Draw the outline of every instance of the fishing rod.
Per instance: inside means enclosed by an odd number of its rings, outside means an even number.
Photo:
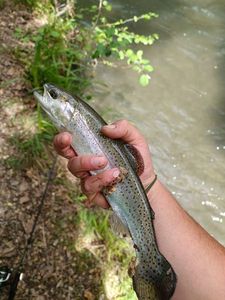
[[[1,300],[1,295],[5,288],[8,287],[9,291],[7,300],[14,300],[19,282],[23,278],[25,261],[28,255],[28,253],[32,248],[34,241],[34,235],[39,219],[41,215],[44,204],[50,184],[54,177],[55,169],[57,160],[56,156],[53,161],[52,165],[49,171],[48,178],[38,207],[36,216],[35,216],[31,231],[28,238],[22,255],[19,261],[18,265],[15,269],[8,267],[10,266],[3,265],[5,266],[0,266],[0,298]]]

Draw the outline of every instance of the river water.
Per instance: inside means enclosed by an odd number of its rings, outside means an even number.
[[[95,103],[101,107],[106,119],[110,121],[120,118],[126,118],[135,123],[148,139],[156,171],[161,180],[165,183],[181,205],[212,235],[225,246],[225,83],[225,0],[216,1],[210,0],[184,1],[172,0],[143,0],[135,1],[112,1],[115,8],[114,13],[120,17],[128,17],[150,11],[158,13],[160,17],[150,22],[135,23],[132,29],[139,33],[150,34],[155,32],[159,34],[160,38],[153,46],[143,47],[145,55],[151,62],[155,69],[149,87],[143,88],[138,84],[137,75],[132,71],[124,68],[112,69],[102,66],[97,66],[97,81],[103,81],[106,85],[95,84]]]

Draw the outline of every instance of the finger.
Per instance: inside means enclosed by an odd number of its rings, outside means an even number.
[[[140,145],[140,143],[145,143],[145,139],[143,135],[140,133],[138,129],[126,120],[120,120],[109,125],[103,126],[101,132],[102,130],[102,133],[113,139],[122,139],[127,143],[134,145]]]
[[[96,170],[101,169],[105,167],[107,163],[107,159],[103,156],[83,155],[81,156],[75,156],[70,159],[68,163],[68,168],[72,174],[76,175],[78,173],[86,171],[88,172],[92,170]]]
[[[97,193],[93,195],[92,196],[91,198],[87,198],[87,199],[84,204],[85,204],[85,206],[89,208],[95,205],[99,206],[105,209],[109,208],[110,206],[106,199],[105,198],[101,193]]]
[[[67,132],[63,132],[56,135],[53,142],[54,144],[55,149],[59,155],[63,156],[64,157],[69,159],[75,156],[76,154],[74,150],[72,149],[71,144],[72,140],[72,136]]]
[[[120,173],[120,170],[117,168],[113,168],[113,169],[105,171],[99,174],[92,176],[87,177],[83,180],[81,184],[82,190],[86,195],[90,195],[95,194],[102,191],[103,188],[113,184],[117,179]]]

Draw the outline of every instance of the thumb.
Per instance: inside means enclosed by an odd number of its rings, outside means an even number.
[[[134,145],[139,145],[145,142],[145,139],[136,127],[134,126],[126,120],[120,120],[108,125],[103,126],[101,132],[105,135],[113,139],[121,139],[127,143],[136,146]]]

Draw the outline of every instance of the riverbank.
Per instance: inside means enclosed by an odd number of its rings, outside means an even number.
[[[0,89],[1,107],[0,111],[1,125],[0,144],[0,157],[1,161],[0,168],[1,184],[0,191],[1,195],[0,208],[0,234],[1,238],[0,253],[0,265],[7,265],[12,268],[17,267],[25,246],[26,240],[29,236],[32,226],[47,180],[48,169],[51,163],[47,163],[45,158],[40,159],[39,168],[35,163],[17,168],[16,161],[18,154],[17,142],[21,136],[35,131],[35,103],[30,91],[31,87],[25,78],[25,68],[18,59],[17,55],[22,44],[17,38],[18,29],[24,32],[36,23],[35,17],[26,6],[14,6],[11,1],[7,1],[1,10],[0,17],[0,63],[1,67],[0,80]],[[101,279],[101,269],[97,260],[88,250],[76,251],[74,242],[78,236],[77,213],[77,205],[72,200],[80,194],[76,182],[72,184],[67,178],[65,170],[58,161],[55,177],[48,192],[35,234],[34,244],[28,254],[24,267],[24,278],[19,284],[16,299],[36,299],[40,300],[47,299],[98,299],[102,292]],[[68,185],[73,185],[70,194],[68,196]]]
[[[38,15],[27,6],[15,5],[14,1],[5,1],[1,7],[0,20],[0,63],[1,67],[0,80],[0,116],[2,121],[0,139],[0,171],[1,182],[0,191],[1,195],[0,210],[0,234],[2,242],[0,246],[0,266],[6,265],[13,269],[17,268],[33,225],[48,179],[48,174],[56,155],[52,146],[53,131],[49,123],[42,119],[37,111],[36,103],[32,95],[32,86],[28,76],[27,62],[33,60],[35,44],[33,40],[27,36],[38,28],[43,20],[38,19]],[[66,161],[58,157],[54,176],[49,188],[34,236],[34,242],[28,253],[23,266],[24,278],[19,284],[16,299],[23,300],[32,299],[43,300],[58,299],[91,300],[136,299],[131,288],[131,281],[126,273],[130,255],[130,250],[126,243],[115,238],[108,228],[108,214],[94,208],[88,210],[84,208],[78,182],[66,171]],[[2,291],[1,299],[7,299],[8,288]],[[41,123],[42,132],[38,131]]]

